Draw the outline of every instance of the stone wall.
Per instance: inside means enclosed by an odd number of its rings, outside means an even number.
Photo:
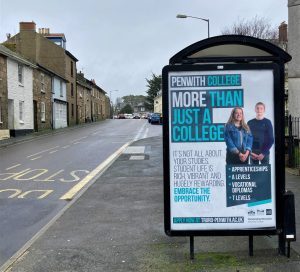
[[[37,107],[37,113],[36,111],[37,116],[35,117],[37,121],[37,128],[34,128],[38,131],[50,129],[52,128],[52,104],[51,100],[52,94],[52,77],[47,73],[39,69],[35,69],[33,73],[33,100],[36,101]],[[43,122],[42,118],[42,114],[41,107],[42,103],[45,103],[45,119]],[[42,77],[44,82],[42,89]]]

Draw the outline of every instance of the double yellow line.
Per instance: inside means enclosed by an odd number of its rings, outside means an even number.
[[[114,161],[131,143],[132,142],[129,142],[124,145],[115,152],[99,165],[90,173],[84,178],[74,186],[66,193],[59,199],[63,200],[72,200],[77,193],[93,179],[100,176]]]

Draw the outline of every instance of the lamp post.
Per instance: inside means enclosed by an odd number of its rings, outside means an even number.
[[[210,36],[210,30],[209,23],[209,19],[208,19],[197,17],[187,15],[179,14],[175,17],[178,18],[184,19],[187,18],[192,18],[202,20],[207,22],[208,26],[208,39]]]
[[[113,105],[113,101],[112,103],[111,96],[112,92],[115,92],[113,91],[117,92],[119,90],[111,90],[110,93],[110,107],[111,111],[110,116],[112,120],[113,118],[114,110]]]

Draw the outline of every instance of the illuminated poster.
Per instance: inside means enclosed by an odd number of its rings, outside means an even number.
[[[254,70],[172,71],[168,72],[169,155],[170,203],[170,222],[171,230],[232,230],[270,228],[276,228],[275,191],[274,112],[274,77],[272,69]]]

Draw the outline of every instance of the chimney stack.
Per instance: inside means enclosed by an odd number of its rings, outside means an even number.
[[[279,27],[279,42],[286,42],[288,41],[287,36],[288,32],[287,34],[287,28],[288,26],[285,21],[284,22],[283,21]]]
[[[19,23],[20,31],[20,32],[23,31],[36,31],[36,26],[35,22],[31,21],[33,22],[21,22]]]
[[[50,34],[50,29],[48,28],[39,28],[39,34],[46,35]]]

